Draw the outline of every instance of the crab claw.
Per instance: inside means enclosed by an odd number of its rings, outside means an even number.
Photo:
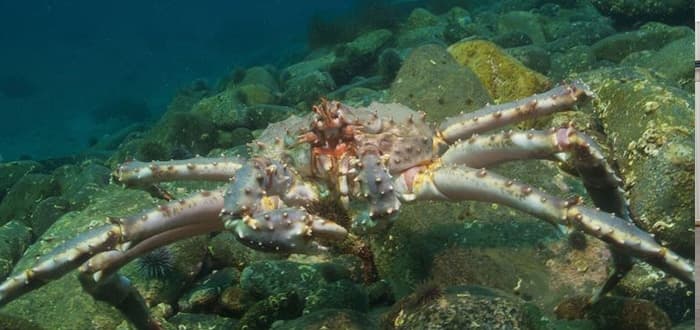
[[[337,241],[343,240],[347,234],[347,230],[341,226],[333,222],[311,214],[302,209],[296,208],[281,208],[254,214],[250,216],[246,215],[241,219],[230,220],[226,222],[225,228],[235,233],[237,238],[245,245],[257,250],[292,253],[313,253],[328,250],[316,240]]]

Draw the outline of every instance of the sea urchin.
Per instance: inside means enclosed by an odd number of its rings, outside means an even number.
[[[172,252],[166,247],[160,247],[137,259],[137,268],[140,273],[149,278],[163,278],[173,270],[175,260]]]

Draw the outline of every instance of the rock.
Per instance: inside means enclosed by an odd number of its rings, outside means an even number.
[[[193,115],[201,115],[219,128],[230,129],[238,127],[246,127],[249,123],[247,114],[245,111],[245,106],[241,103],[235,90],[228,89],[217,94],[203,99],[193,106],[192,111]]]
[[[415,49],[404,62],[390,90],[390,98],[394,101],[405,105],[417,111],[423,111],[427,113],[428,119],[435,121],[465,111],[470,111],[481,107],[492,100],[475,74],[470,70],[459,65],[442,47],[435,45],[426,45]]]
[[[694,37],[690,35],[686,37],[678,39],[667,44],[657,51],[644,51],[633,53],[624,58],[620,64],[625,65],[642,67],[654,70],[669,80],[679,83],[680,86],[692,93],[692,84],[694,75],[693,66],[690,62],[694,54]],[[687,61],[682,61],[678,59],[687,59]]]
[[[302,316],[293,320],[276,322],[272,324],[272,330],[298,330],[321,329],[342,329],[353,330],[376,329],[377,325],[372,322],[366,314],[351,310],[343,309],[322,309]]]
[[[543,21],[543,30],[548,42],[542,46],[552,52],[564,52],[573,47],[586,45],[590,45],[617,32],[612,25],[612,20],[603,16],[591,6],[581,2],[573,8],[567,8],[557,7],[557,9],[545,9],[550,6],[543,5],[538,12],[541,15],[548,18]]]
[[[12,162],[0,163],[0,200],[1,202],[9,190],[14,184],[27,174],[39,172],[43,169],[43,166],[39,163],[35,161],[16,161]]]
[[[281,121],[298,112],[295,108],[285,106],[281,106],[266,104],[257,104],[246,108],[250,123],[249,128],[266,128],[268,124]]]
[[[597,303],[591,306],[587,307],[588,296],[575,296],[563,301],[560,305],[556,307],[555,312],[558,318],[567,319],[588,319],[596,323],[597,327],[603,329],[646,329],[650,330],[655,329],[671,329],[672,323],[668,316],[660,309],[652,303],[646,300],[611,296],[604,297]]]
[[[13,219],[21,222],[27,224],[36,204],[43,199],[48,197],[57,195],[60,191],[57,183],[52,176],[44,174],[28,174],[19,179],[9,190],[7,194],[0,204],[0,224],[6,223]]]
[[[39,237],[57,220],[66,213],[73,210],[69,201],[62,197],[53,196],[45,199],[38,203],[28,221],[28,225],[31,229],[32,236],[35,238]]]
[[[692,9],[694,4],[692,0],[661,1],[649,0],[634,1],[616,0],[593,0],[592,3],[603,14],[611,17],[622,24],[630,25],[651,20],[677,24],[675,25],[691,24],[693,17]]]
[[[313,291],[305,300],[305,304],[303,313],[307,314],[327,308],[337,308],[341,309],[345,308],[362,312],[367,312],[369,308],[369,301],[367,291],[361,286],[357,285],[351,281],[344,279],[322,285]]]
[[[507,53],[522,63],[527,67],[541,74],[546,75],[550,71],[551,62],[549,52],[539,46],[531,45],[506,49]]]
[[[238,329],[238,322],[234,319],[220,316],[213,314],[203,314],[179,313],[166,321],[176,329],[200,330],[219,329]]]
[[[246,70],[245,75],[241,82],[239,84],[240,86],[251,85],[258,85],[262,86],[266,88],[272,92],[276,92],[280,90],[277,80],[271,71],[264,67],[256,66]]]
[[[5,279],[11,272],[16,261],[19,260],[29,245],[31,237],[30,229],[23,224],[17,221],[10,221],[0,227],[0,278]]]
[[[656,239],[683,256],[692,257],[694,252],[693,224],[694,148],[694,131],[693,122],[694,110],[692,94],[668,84],[651,72],[637,68],[620,67],[599,69],[579,75],[597,94],[593,104],[594,113],[602,125],[602,129],[612,150],[616,150],[614,157],[621,173],[628,196],[633,217],[638,226],[655,235]]]
[[[153,251],[146,255],[138,258],[124,266],[119,272],[131,279],[132,283],[140,292],[148,306],[155,306],[161,303],[175,305],[182,294],[184,289],[192,285],[196,277],[200,273],[207,251],[206,247],[209,239],[205,234],[176,242]]]
[[[372,71],[375,66],[380,49],[392,38],[393,34],[390,30],[380,29],[362,35],[347,44],[341,45],[336,49],[336,59],[330,67],[329,71],[332,76],[334,81],[339,85],[343,85],[349,82],[356,76],[366,74]]]
[[[440,18],[427,10],[423,8],[417,8],[412,11],[404,24],[404,28],[409,30],[418,28],[431,27],[439,24]]]
[[[287,81],[292,79],[299,78],[318,71],[325,72],[329,71],[330,67],[336,60],[336,56],[335,52],[328,52],[328,53],[294,64],[282,70],[281,79],[285,82],[285,86],[287,86]]]
[[[266,104],[273,104],[277,103],[278,99],[278,94],[272,91],[268,88],[263,85],[259,84],[247,84],[236,87],[237,98],[247,105]]]
[[[547,41],[542,26],[542,22],[544,19],[535,13],[527,11],[510,11],[499,16],[497,31],[500,34],[505,34],[513,32],[525,33],[534,44],[539,45],[543,44]]]
[[[289,104],[297,105],[303,103],[300,108],[306,108],[315,103],[323,96],[327,94],[336,88],[335,82],[328,72],[314,71],[303,76],[292,78],[285,83],[286,89],[283,95],[283,99]]]
[[[227,288],[221,293],[219,303],[222,308],[238,316],[243,315],[248,308],[256,301],[250,297],[246,296],[245,291],[238,286],[232,286]]]
[[[617,63],[629,54],[645,50],[657,50],[672,41],[689,36],[693,36],[693,30],[687,27],[672,27],[661,23],[651,22],[641,26],[638,30],[620,33],[607,37],[599,41],[592,45],[592,50],[597,59],[602,60],[608,60]]]
[[[444,46],[446,45],[444,38],[446,26],[429,26],[400,32],[397,37],[396,46],[399,49],[405,49],[416,48],[425,45],[434,44]]]
[[[509,48],[522,46],[529,45],[533,43],[532,39],[525,33],[520,31],[511,31],[495,36],[491,41],[503,48]]]
[[[58,279],[50,282],[40,288],[25,295],[3,307],[4,312],[13,315],[30,319],[42,327],[49,329],[57,328],[56,320],[61,320],[62,324],[70,325],[70,329],[82,329],[101,328],[112,329],[122,322],[124,317],[113,308],[101,302],[94,300],[91,296],[84,292],[76,276],[76,270]],[[143,191],[124,189],[114,185],[110,185],[96,195],[90,205],[80,212],[69,212],[52,225],[42,237],[30,247],[16,265],[15,269],[25,269],[31,266],[39,256],[45,255],[52,249],[61,243],[75,237],[93,227],[102,224],[108,216],[134,214],[147,207],[152,207],[153,203],[149,195]]]
[[[209,311],[215,310],[215,305],[219,300],[221,293],[233,284],[237,283],[240,277],[240,272],[234,268],[230,267],[213,272],[207,276],[195,283],[193,288],[186,293],[179,299],[178,304],[179,310],[183,312],[201,311],[205,309]]]
[[[210,252],[213,264],[216,268],[233,267],[242,270],[255,261],[262,261],[270,259],[281,259],[285,257],[278,254],[261,252],[249,248],[240,243],[236,238],[234,234],[228,231],[224,231],[211,238],[208,249]]]
[[[588,71],[597,67],[596,61],[590,46],[581,45],[573,47],[562,53],[556,52],[552,54],[551,67],[549,75],[552,80],[563,80],[575,73]]]
[[[324,283],[323,277],[315,266],[307,264],[302,264],[284,260],[276,261],[272,260],[252,263],[242,271],[240,284],[242,289],[252,296],[259,298],[265,298],[269,296],[286,292],[296,291],[300,297],[305,298],[315,288]],[[278,276],[283,273],[285,276]]]
[[[304,303],[303,298],[294,291],[289,291],[272,295],[263,300],[256,303],[244,314],[239,323],[242,329],[269,329],[274,321],[279,320],[287,320],[296,318],[302,315],[302,310]]]
[[[28,319],[26,319],[2,313],[0,313],[0,324],[2,324],[2,330],[42,330],[44,329]]]
[[[396,306],[387,316],[386,325],[392,329],[466,329],[476,327],[480,328],[509,329],[531,329],[537,327],[541,313],[518,298],[490,288],[475,286],[463,286],[450,288],[419,297],[409,297],[405,300],[397,302]]]
[[[306,313],[325,308],[348,308],[366,312],[368,308],[368,296],[364,288],[354,283],[353,280],[361,280],[361,274],[354,274],[353,269],[359,272],[361,267],[356,266],[357,262],[350,262],[340,259],[336,261],[311,264],[294,262],[285,260],[257,262],[252,264],[244,269],[241,275],[240,285],[243,290],[243,297],[252,297],[259,300],[281,294],[292,292],[305,302],[302,308]]]
[[[470,36],[474,33],[472,18],[468,11],[459,7],[454,7],[445,14],[447,19],[447,23],[443,33],[444,40],[448,43],[453,43]]]
[[[385,82],[389,83],[393,81],[401,67],[403,60],[397,50],[392,48],[384,50],[379,56],[378,61],[378,74],[382,77]]]
[[[61,190],[61,194],[69,203],[73,209],[79,209],[83,207],[88,203],[90,198],[95,195],[97,191],[104,188],[109,182],[111,175],[110,169],[94,162],[85,162],[79,165],[65,165],[57,169],[52,173]]]
[[[459,42],[448,47],[448,52],[461,64],[471,69],[479,78],[489,92],[492,98],[499,103],[520,99],[547,90],[550,86],[549,80],[544,76],[527,68],[494,44],[487,41],[475,40]]]

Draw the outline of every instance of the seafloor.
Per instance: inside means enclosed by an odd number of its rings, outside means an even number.
[[[126,187],[110,179],[112,170],[127,159],[150,160],[184,159],[196,155],[249,155],[247,146],[272,122],[307,112],[322,96],[352,105],[366,105],[373,101],[397,102],[425,112],[431,121],[543,92],[563,80],[581,79],[595,94],[594,100],[572,111],[521,124],[513,129],[544,128],[572,123],[601,144],[623,181],[635,222],[664,245],[688,258],[694,258],[693,193],[694,176],[693,31],[685,15],[692,3],[597,1],[502,1],[486,8],[466,1],[461,8],[448,1],[427,1],[424,8],[409,8],[405,15],[389,5],[373,7],[359,15],[314,20],[309,32],[310,51],[305,57],[285,66],[259,65],[222,73],[216,85],[197,80],[177,92],[160,119],[151,124],[135,123],[94,141],[89,150],[62,158],[0,162],[0,278],[25,268],[50,249],[112,216],[126,216],[163,203],[165,195],[180,198],[197,190],[217,187],[215,183],[169,182],[153,187]],[[694,325],[694,288],[641,262],[605,299],[585,309],[583,304],[611,273],[611,253],[604,243],[579,233],[567,235],[547,223],[504,206],[471,202],[453,203],[426,202],[402,206],[398,220],[386,232],[355,237],[319,255],[282,255],[257,252],[242,246],[230,232],[211,233],[171,244],[127,265],[120,271],[131,279],[164,329],[692,329]],[[131,327],[117,310],[84,293],[74,271],[0,308],[0,329],[127,329]],[[593,205],[579,179],[550,161],[534,160],[498,166],[492,170],[562,197],[583,196],[586,204]],[[343,217],[337,203],[319,206],[318,211]]]

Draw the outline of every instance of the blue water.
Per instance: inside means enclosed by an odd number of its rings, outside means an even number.
[[[114,127],[98,121],[92,113],[121,99],[145,104],[154,117],[163,112],[169,100],[179,88],[198,78],[203,78],[213,83],[233,68],[265,63],[279,63],[304,53],[306,46],[306,34],[309,16],[319,12],[330,13],[347,11],[352,1],[325,1],[321,0],[287,1],[280,0],[242,1],[213,0],[196,2],[182,0],[160,1],[135,1],[44,0],[40,1],[0,1],[0,137],[0,156],[6,160],[26,156],[36,159],[64,156],[84,149],[92,138],[114,131]]]

